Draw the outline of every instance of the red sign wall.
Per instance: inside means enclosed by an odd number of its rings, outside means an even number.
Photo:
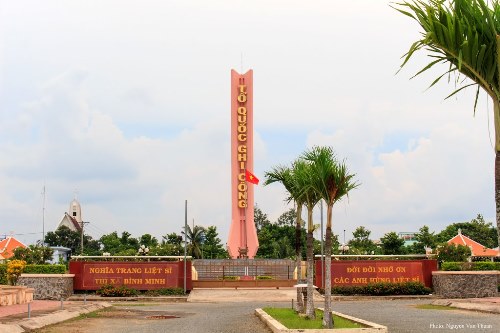
[[[76,261],[72,261],[69,265],[70,274],[75,274],[74,285],[74,290],[97,290],[104,285],[126,286],[138,290],[151,290],[165,288],[184,288],[184,262],[178,261],[130,262],[110,262],[98,261],[92,262]],[[187,276],[186,285],[188,290],[192,290],[191,266],[191,262],[187,260],[186,265]]]
[[[332,275],[332,286],[353,285],[364,285],[372,283],[388,282],[395,283],[409,282],[410,281],[423,283],[426,287],[432,287],[432,272],[437,270],[437,260],[361,260],[357,261],[353,260],[332,261],[331,273]],[[321,261],[316,260],[316,274],[315,285],[319,287],[324,285],[323,273],[321,269]]]

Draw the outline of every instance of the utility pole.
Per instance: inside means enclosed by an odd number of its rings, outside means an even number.
[[[82,221],[81,224],[81,255],[83,255],[84,243],[84,224],[87,224],[91,222],[86,222]]]

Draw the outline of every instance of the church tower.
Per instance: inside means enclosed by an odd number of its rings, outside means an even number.
[[[77,222],[81,224],[83,220],[82,221],[81,210],[81,206],[77,199],[76,198],[70,203],[69,214],[72,218],[74,218]]]

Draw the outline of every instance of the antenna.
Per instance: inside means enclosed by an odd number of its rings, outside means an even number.
[[[42,191],[43,198],[42,213],[42,245],[46,244],[45,243],[45,234],[44,223],[45,209],[46,191],[45,183],[44,183]]]
[[[243,52],[241,52],[240,54],[240,58],[241,72],[239,73],[243,74],[244,73],[243,70]]]

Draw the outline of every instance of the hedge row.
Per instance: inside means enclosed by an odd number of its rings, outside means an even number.
[[[52,265],[48,264],[46,265],[27,265],[23,271],[23,273],[30,274],[66,274],[66,265]],[[0,284],[4,285],[8,284],[7,275],[7,264],[0,264]]]
[[[441,265],[441,270],[446,271],[477,271],[496,270],[500,270],[500,262],[442,262]]]
[[[336,286],[332,287],[332,295],[370,295],[374,296],[395,295],[425,295],[430,294],[432,290],[419,282],[405,282],[403,283],[377,283],[359,286]]]
[[[5,264],[0,264],[0,285],[6,285],[8,284],[7,275],[7,265]]]

